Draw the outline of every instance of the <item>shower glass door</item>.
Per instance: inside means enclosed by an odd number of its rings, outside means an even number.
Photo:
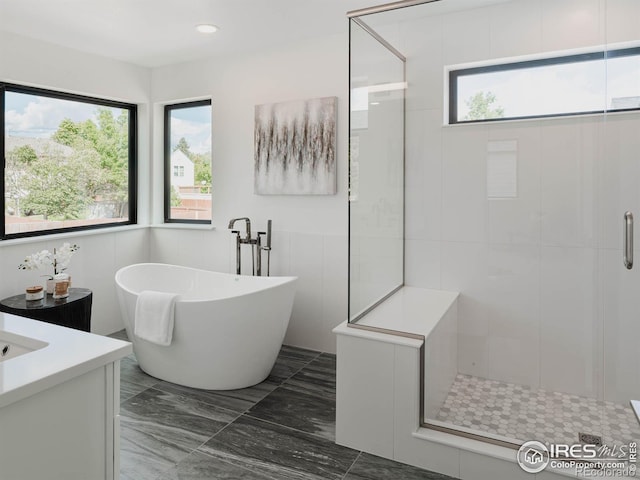
[[[640,5],[636,2],[609,0],[603,3],[601,22],[605,37],[606,75],[606,111],[603,122],[601,167],[598,173],[598,184],[601,194],[598,204],[600,222],[598,275],[599,279],[599,318],[602,329],[602,368],[603,372],[602,393],[603,405],[601,413],[604,443],[623,445],[640,441],[640,411],[634,413],[630,400],[640,400],[640,261],[633,262],[634,257],[639,260],[640,236],[640,129],[640,31],[637,23],[640,19]]]
[[[458,374],[441,405],[427,405],[426,412],[436,412],[424,422],[516,446],[533,439],[549,444],[600,444],[620,448],[640,440],[640,426],[628,401],[640,397],[640,267],[630,263],[640,241],[632,245],[632,216],[640,220],[640,32],[640,6],[635,2],[612,0],[597,2],[511,0],[409,20],[402,31],[440,29],[441,43],[431,47],[445,72],[444,127],[433,136],[441,144],[439,160],[422,165],[443,179],[433,187],[440,189],[438,235],[428,239],[438,245],[440,277],[433,282],[433,287],[459,291]],[[409,86],[424,82],[426,59],[406,54]],[[408,132],[425,130],[413,124],[424,120],[408,116]],[[465,212],[465,222],[451,222],[455,212]],[[408,217],[408,232],[417,219]],[[409,111],[413,92],[409,87]]]

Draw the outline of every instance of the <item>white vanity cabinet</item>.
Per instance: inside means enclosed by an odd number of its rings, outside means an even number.
[[[119,478],[119,405],[120,359],[132,352],[130,343],[20,317],[4,314],[0,319],[0,343],[3,343],[3,331],[45,342],[46,346],[25,354],[0,362],[0,480],[113,480]]]

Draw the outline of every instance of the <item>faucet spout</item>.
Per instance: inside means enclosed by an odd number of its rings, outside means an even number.
[[[246,229],[246,239],[247,241],[251,240],[251,223],[249,218],[247,217],[242,217],[238,218],[235,218],[230,220],[228,227],[231,230],[234,226],[235,222],[240,221],[245,221]]]

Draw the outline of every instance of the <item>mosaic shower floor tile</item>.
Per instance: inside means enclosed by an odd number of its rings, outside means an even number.
[[[640,425],[630,405],[597,400],[563,393],[548,391],[466,375],[458,374],[443,405],[436,416],[436,420],[471,429],[481,434],[487,433],[513,439],[515,444],[531,440],[537,440],[547,443],[562,443],[571,444],[578,443],[578,436],[580,432],[602,436],[604,445],[624,445],[633,441],[640,442]]]

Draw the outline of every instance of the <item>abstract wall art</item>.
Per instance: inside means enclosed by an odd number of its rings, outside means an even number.
[[[336,193],[336,125],[337,97],[325,97],[315,99],[260,105],[255,107],[254,151],[254,190],[255,194],[296,195],[327,195]]]

